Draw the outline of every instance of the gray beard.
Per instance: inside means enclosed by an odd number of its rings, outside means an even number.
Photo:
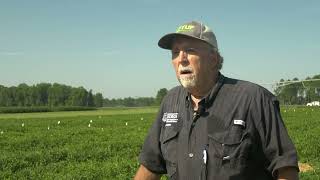
[[[179,77],[179,81],[182,86],[187,89],[190,89],[195,87],[196,85],[197,80],[195,76],[195,75],[190,76],[192,77]]]

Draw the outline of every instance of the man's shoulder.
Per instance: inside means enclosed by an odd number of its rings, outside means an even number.
[[[168,91],[167,96],[171,96],[172,97],[173,96],[182,95],[186,94],[186,90],[181,86],[177,86],[172,88]]]
[[[174,100],[172,99],[183,99],[181,98],[187,95],[187,94],[186,90],[181,86],[176,86],[169,90],[164,98],[164,101],[170,101],[170,102]]]
[[[249,81],[225,77],[224,85],[227,90],[236,91],[236,92],[246,94],[252,96],[259,96],[274,97],[274,96],[269,90],[262,86],[255,83]]]

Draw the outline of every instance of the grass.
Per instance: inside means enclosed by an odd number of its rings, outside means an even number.
[[[101,110],[94,112],[76,112],[44,113],[22,114],[1,115],[0,122],[0,129],[3,133],[0,136],[0,179],[108,179],[131,179],[138,166],[137,158],[145,135],[155,116],[154,109],[144,109],[145,113],[141,113],[142,109],[132,109],[115,109]]]
[[[320,129],[320,107],[303,107],[282,107],[281,111],[283,118],[285,121],[288,132],[292,139],[297,149],[299,157],[299,162],[306,163],[312,166],[314,170],[302,173],[300,173],[300,179],[308,179],[312,180],[316,179],[320,179],[320,145],[319,141]]]
[[[156,115],[157,107],[150,108],[110,108],[93,111],[59,112],[15,114],[0,114],[0,179],[119,179],[123,180],[132,178],[138,166],[138,155],[147,132]],[[315,170],[299,174],[301,179],[319,179],[320,169],[320,144],[317,139],[320,133],[320,108],[292,107],[282,107],[281,111],[290,135],[292,138],[297,148],[301,162],[310,164]]]
[[[65,117],[89,116],[109,115],[122,114],[129,114],[150,113],[156,113],[158,109],[158,107],[139,107],[135,108],[102,108],[97,110],[85,111],[73,111],[53,112],[48,112],[44,113],[40,112],[30,113],[20,113],[4,114],[0,114],[0,119],[25,119],[36,118],[40,118]]]
[[[56,107],[42,106],[34,106],[26,107],[12,106],[10,107],[0,107],[0,113],[22,113],[41,112],[46,112],[65,111],[82,111],[95,110],[98,108],[94,107],[78,106],[60,106]]]

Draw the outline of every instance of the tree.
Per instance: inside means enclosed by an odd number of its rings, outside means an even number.
[[[92,90],[90,89],[87,96],[87,106],[92,107],[96,106],[95,105],[94,102],[94,98],[92,92]]]
[[[96,93],[94,96],[94,105],[97,107],[102,107],[103,105],[104,100],[103,99],[103,95],[100,93]]]
[[[320,79],[320,75],[316,75],[312,77],[313,78],[308,77],[305,79],[306,81],[294,83],[283,86],[282,86],[285,81],[282,78],[278,84],[277,83],[278,87],[275,89],[275,93],[278,98],[282,104],[298,104],[303,105],[301,104],[306,104],[307,102],[318,101],[320,100],[320,81],[316,80],[312,82],[312,79]],[[299,79],[294,77],[293,81],[299,81]],[[293,82],[289,80],[288,80],[288,82]]]
[[[87,96],[88,92],[82,87],[78,87],[80,88],[72,88],[71,93],[68,100],[68,105],[73,106],[86,106],[87,104]]]
[[[49,83],[41,83],[36,85],[28,86],[27,84],[23,83],[17,86],[7,87],[0,85],[0,106],[95,106],[95,100],[101,107],[103,100],[102,93],[98,94],[98,95],[96,100],[92,93],[92,89],[88,94],[88,91],[82,87],[76,88],[62,84],[55,83],[52,85]]]
[[[307,86],[306,96],[307,102],[318,101],[320,100],[320,81],[317,80],[313,81],[311,80],[314,79],[320,79],[320,75],[317,75],[313,76],[314,77],[308,79],[309,81],[304,84]]]
[[[160,105],[165,95],[166,95],[168,91],[166,88],[162,88],[157,92],[156,99],[156,104],[159,105]]]
[[[8,100],[8,88],[1,85],[0,86],[0,106],[7,106]]]
[[[17,97],[17,88],[13,86],[11,87],[9,87],[7,93],[7,97],[8,97],[6,106],[17,106],[17,99],[16,101]]]
[[[107,98],[106,98],[104,99],[103,100],[103,106],[108,107],[112,107],[113,105],[112,106],[112,101]]]
[[[29,96],[29,86],[27,84],[23,83],[21,85],[20,83],[17,87],[16,97],[17,105],[20,106],[31,105],[31,102],[28,100],[31,99],[27,96]]]
[[[129,107],[134,107],[135,105],[135,99],[134,99],[131,97],[126,97],[128,98],[124,98],[123,101],[123,105]]]
[[[51,86],[51,84],[47,83],[41,83],[36,85],[37,94],[37,98],[36,103],[38,106],[44,106],[48,105],[48,93],[49,89]]]
[[[63,93],[63,89],[62,85],[58,84],[59,83],[55,83],[49,88],[48,93],[48,102],[49,106],[59,106],[63,104],[62,102],[64,98],[62,97],[64,97]]]

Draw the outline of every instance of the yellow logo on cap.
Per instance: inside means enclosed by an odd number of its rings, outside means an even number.
[[[183,25],[179,27],[178,27],[176,31],[176,33],[190,31],[196,26],[192,25]]]
[[[205,26],[205,31],[204,29],[203,33],[210,31],[209,27],[205,25],[204,28]]]

